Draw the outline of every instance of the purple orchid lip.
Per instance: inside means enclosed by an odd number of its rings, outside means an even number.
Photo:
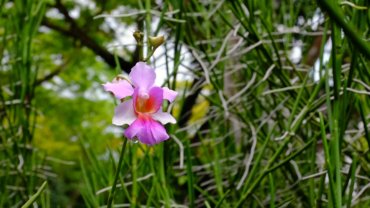
[[[112,123],[120,126],[126,124],[130,126],[125,130],[124,135],[129,139],[137,138],[142,143],[150,145],[156,144],[168,139],[169,137],[163,125],[170,123],[176,123],[175,119],[171,114],[162,111],[163,100],[167,100],[172,103],[177,96],[177,92],[165,87],[162,88],[154,85],[156,77],[155,70],[143,62],[138,62],[131,70],[129,77],[132,85],[126,80],[120,80],[103,84],[104,89],[114,94],[115,97],[119,99],[123,99],[131,96],[132,99],[125,100],[116,107]]]

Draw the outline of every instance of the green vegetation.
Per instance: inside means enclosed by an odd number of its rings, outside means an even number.
[[[154,1],[38,0],[0,0],[0,207],[105,207],[111,201],[114,207],[343,207],[370,207],[370,72],[370,2],[365,0],[339,1],[334,0],[300,1],[289,0],[181,1],[170,0]],[[180,92],[173,106],[163,106],[175,115],[178,124],[165,126],[172,138],[158,145],[148,146],[126,140],[123,136],[124,127],[114,127],[111,121],[117,101],[108,93],[103,91],[101,84],[111,80],[120,73],[126,77],[143,52],[146,58],[149,44],[144,43],[145,50],[140,51],[132,34],[137,30],[142,31],[145,37],[163,35],[167,38],[148,62],[163,79],[163,85]]]

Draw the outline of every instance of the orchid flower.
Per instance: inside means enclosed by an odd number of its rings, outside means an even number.
[[[104,89],[113,93],[115,97],[121,100],[131,95],[132,99],[128,99],[119,104],[116,108],[112,123],[119,126],[127,124],[130,126],[125,130],[124,135],[129,139],[134,139],[135,137],[142,143],[150,145],[156,144],[168,139],[169,137],[163,125],[170,123],[176,123],[175,119],[171,114],[162,111],[162,104],[164,99],[173,102],[178,93],[165,87],[162,88],[154,85],[156,77],[154,69],[142,62],[138,62],[132,69],[129,75],[130,82],[126,80],[121,80],[107,83],[103,85]]]

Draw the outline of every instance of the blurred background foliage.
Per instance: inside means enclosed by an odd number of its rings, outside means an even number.
[[[138,59],[138,51],[132,33],[136,30],[144,31],[145,36],[165,35],[167,41],[156,52],[150,62],[158,74],[158,84],[177,90],[179,95],[174,106],[168,106],[178,120],[178,124],[166,126],[172,139],[158,145],[150,147],[132,142],[127,145],[114,201],[116,207],[142,206],[159,207],[369,207],[370,182],[369,123],[370,118],[369,27],[370,19],[369,2],[365,0],[341,1],[334,0],[312,1],[278,0],[217,1],[207,0],[202,1],[144,0],[139,1],[63,0],[0,0],[0,91],[0,167],[0,207],[20,207],[25,204],[36,207],[102,207],[106,204],[116,170],[123,137],[123,128],[111,125],[115,102],[112,96],[102,90],[101,84],[111,80],[119,73],[127,74]],[[41,186],[47,180],[47,188]]]

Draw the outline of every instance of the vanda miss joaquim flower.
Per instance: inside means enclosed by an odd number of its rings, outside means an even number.
[[[150,145],[156,144],[168,139],[169,137],[163,125],[170,123],[176,123],[175,119],[171,114],[162,111],[162,105],[164,100],[168,100],[169,102],[173,102],[178,93],[165,87],[162,88],[154,85],[156,77],[155,70],[143,62],[138,62],[131,70],[129,75],[130,83],[128,80],[122,79],[104,84],[103,86],[105,90],[113,93],[115,97],[121,100],[128,97],[131,98],[125,100],[116,107],[112,123],[115,125],[121,126],[126,124],[130,126],[124,131],[124,135],[129,139],[134,139],[135,137],[142,143]]]

